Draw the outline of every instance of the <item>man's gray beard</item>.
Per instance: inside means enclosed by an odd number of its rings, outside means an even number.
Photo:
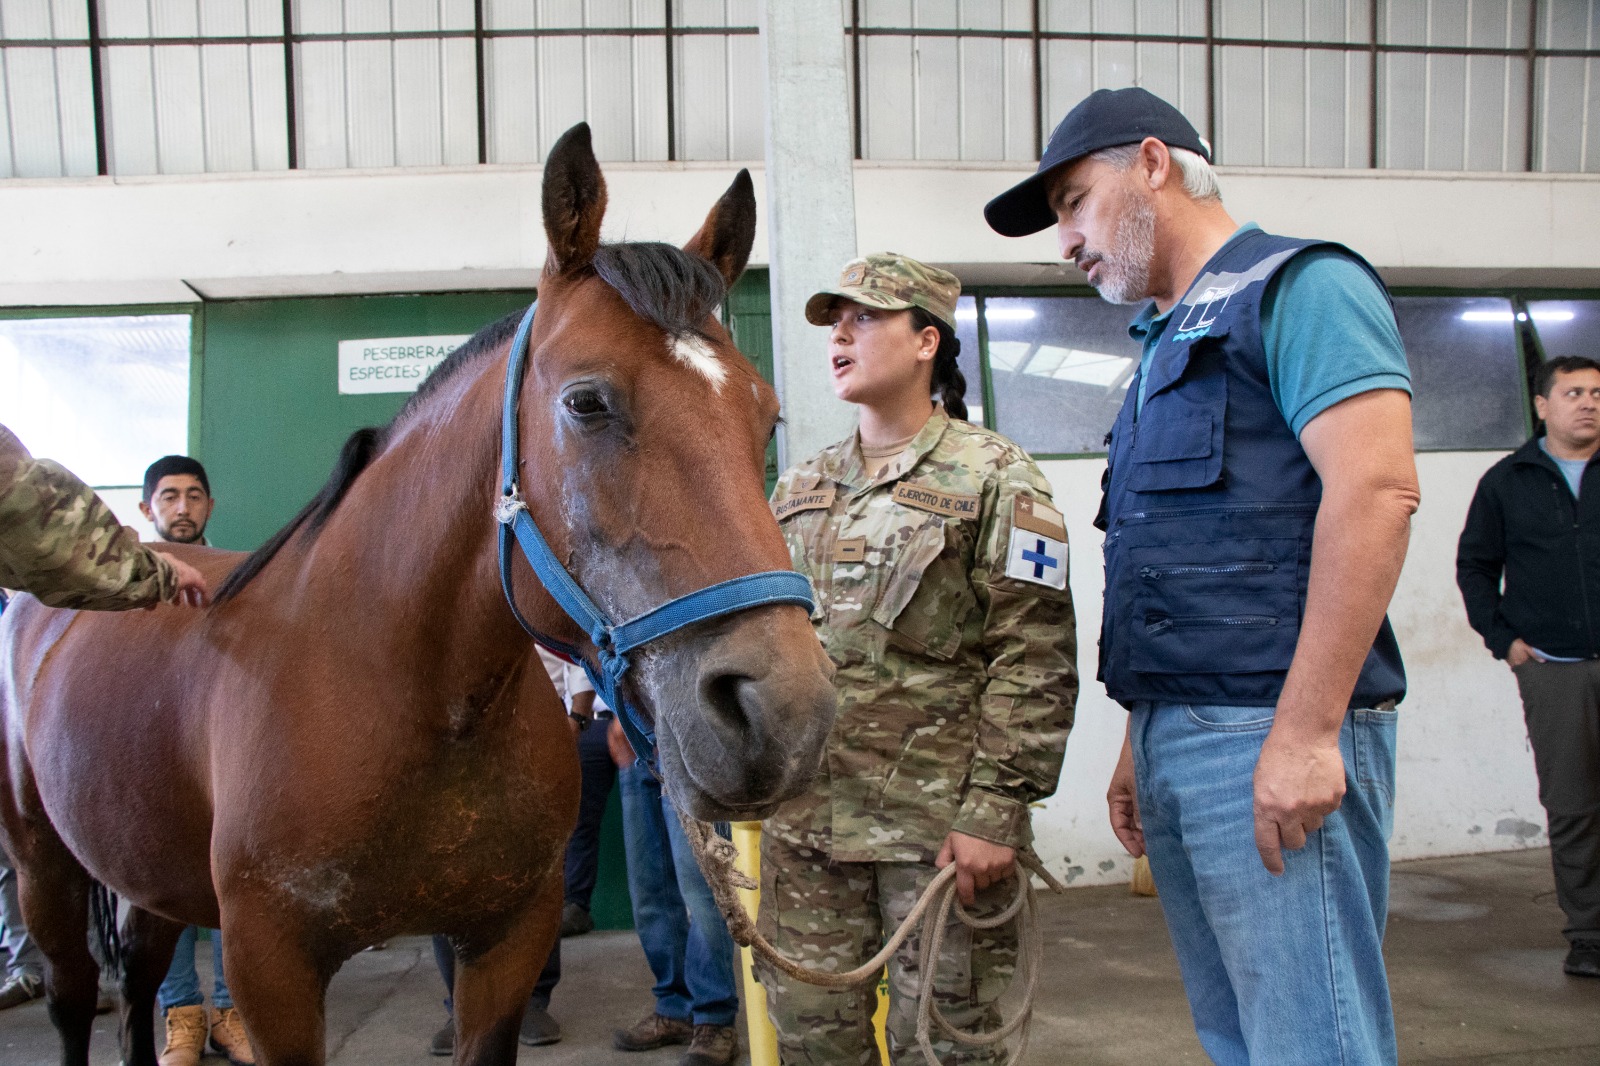
[[[1148,297],[1150,268],[1154,253],[1156,213],[1152,205],[1139,197],[1128,194],[1129,205],[1120,222],[1112,245],[1101,257],[1099,280],[1094,286],[1101,297],[1108,302],[1123,305],[1141,302]]]

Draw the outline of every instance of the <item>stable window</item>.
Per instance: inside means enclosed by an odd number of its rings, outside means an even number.
[[[1509,449],[1518,446],[1527,436],[1522,365],[1513,303],[1505,297],[1462,296],[1396,296],[1394,309],[1412,374],[1415,447],[1419,451]]]
[[[137,509],[146,465],[164,455],[188,452],[191,317],[187,312],[0,319],[0,422],[10,428],[36,457],[55,460],[95,488],[123,522],[153,536]]]

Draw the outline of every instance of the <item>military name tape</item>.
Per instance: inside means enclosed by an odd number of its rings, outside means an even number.
[[[895,502],[917,509],[955,518],[978,518],[980,496],[946,492],[925,486],[901,482],[895,486],[892,496]]]
[[[836,486],[830,485],[824,488],[802,492],[787,496],[773,503],[772,507],[775,517],[780,521],[794,514],[806,511],[830,508],[836,496]]]

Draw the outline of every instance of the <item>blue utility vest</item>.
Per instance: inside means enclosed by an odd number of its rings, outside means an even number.
[[[1106,590],[1098,674],[1111,697],[1126,705],[1143,700],[1250,706],[1275,705],[1296,648],[1306,601],[1314,523],[1321,496],[1320,479],[1272,396],[1261,331],[1261,300],[1270,280],[1296,253],[1328,242],[1293,239],[1251,230],[1234,238],[1211,259],[1171,315],[1142,372],[1148,374],[1143,410],[1138,412],[1139,375],[1133,381],[1112,432],[1100,526],[1105,532]],[[1387,617],[1354,685],[1350,707],[1370,707],[1403,697],[1406,685],[1399,649]],[[1341,247],[1373,275],[1363,259]]]

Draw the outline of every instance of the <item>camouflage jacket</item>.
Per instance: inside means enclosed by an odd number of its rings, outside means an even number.
[[[31,593],[50,606],[80,609],[120,610],[146,606],[174,598],[178,580],[170,562],[141,544],[137,532],[121,525],[107,506],[87,485],[57,463],[33,459],[15,435],[0,425],[0,586]]]
[[[765,827],[788,842],[827,851],[838,861],[932,861],[950,829],[1019,847],[1032,840],[1027,804],[1055,791],[1078,690],[1074,612],[1066,581],[1066,532],[1043,475],[1022,449],[994,432],[949,418],[939,409],[907,449],[868,481],[855,435],[784,473],[771,501],[797,569],[811,580],[816,601],[813,623],[836,668],[838,711],[819,774],[809,792],[783,806]]]

